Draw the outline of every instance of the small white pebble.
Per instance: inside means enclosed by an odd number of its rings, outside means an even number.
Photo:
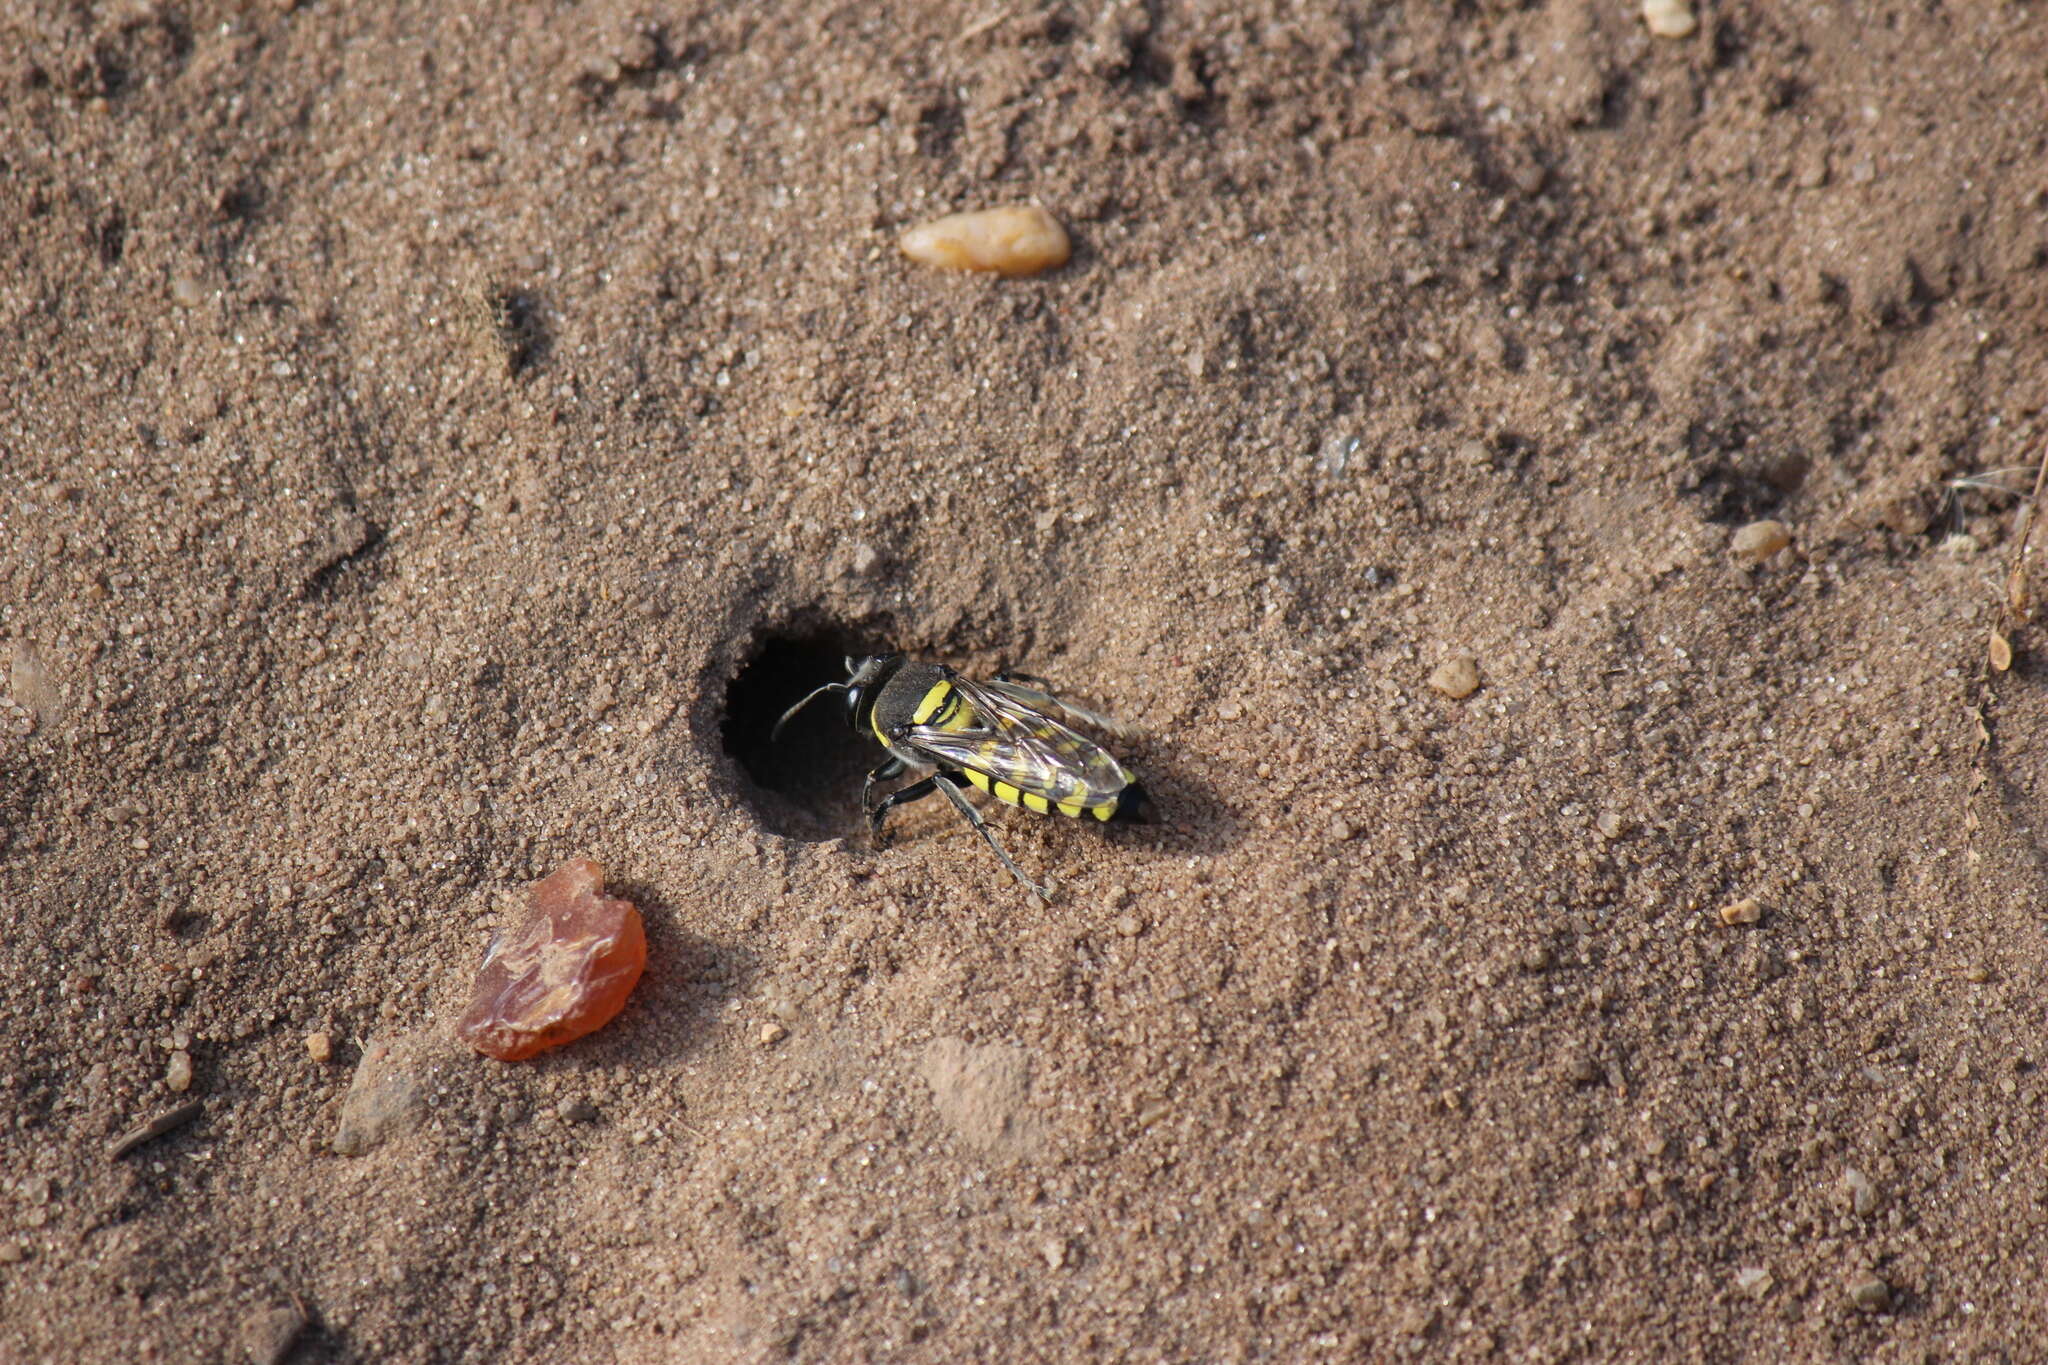
[[[1643,0],[1642,13],[1647,28],[1654,36],[1676,39],[1688,37],[1697,30],[1697,18],[1689,0]]]
[[[165,1086],[175,1092],[183,1092],[190,1088],[193,1077],[193,1063],[190,1054],[182,1049],[171,1053],[167,1065],[165,1077]]]
[[[991,272],[1006,276],[1030,275],[1065,264],[1071,254],[1069,240],[1064,228],[1043,209],[1029,204],[954,214],[912,226],[898,240],[904,254],[918,263],[944,269]]]
[[[784,1040],[788,1035],[788,1031],[782,1024],[771,1022],[762,1027],[759,1034],[759,1041],[762,1046],[772,1046]]]

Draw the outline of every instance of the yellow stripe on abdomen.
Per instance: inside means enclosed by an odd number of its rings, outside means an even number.
[[[1011,783],[990,777],[987,773],[970,767],[964,767],[959,770],[972,785],[1004,802],[1042,814],[1058,813],[1071,818],[1090,816],[1105,822],[1112,819],[1118,806],[1115,800],[1092,802],[1080,799],[1059,800],[1036,791],[1023,790]]]

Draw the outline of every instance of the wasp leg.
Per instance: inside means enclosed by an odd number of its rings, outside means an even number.
[[[861,798],[861,808],[870,820],[874,820],[874,811],[871,801],[872,789],[876,783],[892,780],[906,771],[907,765],[901,758],[891,755],[887,760],[866,775]]]
[[[937,777],[925,779],[890,794],[867,813],[873,837],[878,847],[883,845],[883,825],[888,812],[897,806],[915,801],[931,795],[938,789]]]
[[[938,789],[946,794],[1006,867],[1021,884],[1050,904],[1052,892],[1050,885],[1042,886],[1032,881],[997,843],[988,828],[984,817],[960,792],[960,788],[967,785],[967,779],[958,773],[942,772],[929,781],[938,783]]]

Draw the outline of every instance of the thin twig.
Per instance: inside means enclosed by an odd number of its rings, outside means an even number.
[[[998,10],[992,14],[972,24],[957,35],[955,40],[958,45],[964,45],[999,26],[1011,17],[1010,11],[1006,8]]]
[[[109,1144],[108,1155],[110,1159],[118,1159],[141,1145],[174,1131],[199,1116],[203,1109],[202,1101],[194,1099],[164,1112],[126,1132]]]

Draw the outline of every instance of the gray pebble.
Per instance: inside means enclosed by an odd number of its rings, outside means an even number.
[[[295,1307],[280,1307],[268,1311],[253,1313],[244,1319],[238,1335],[245,1355],[252,1365],[277,1365],[289,1358],[294,1343],[306,1324],[305,1314]]]
[[[359,1156],[392,1139],[403,1136],[416,1127],[425,1111],[423,1072],[429,1064],[432,1040],[416,1033],[388,1041],[374,1041],[366,1046],[355,1072],[330,1146],[340,1155]]]

